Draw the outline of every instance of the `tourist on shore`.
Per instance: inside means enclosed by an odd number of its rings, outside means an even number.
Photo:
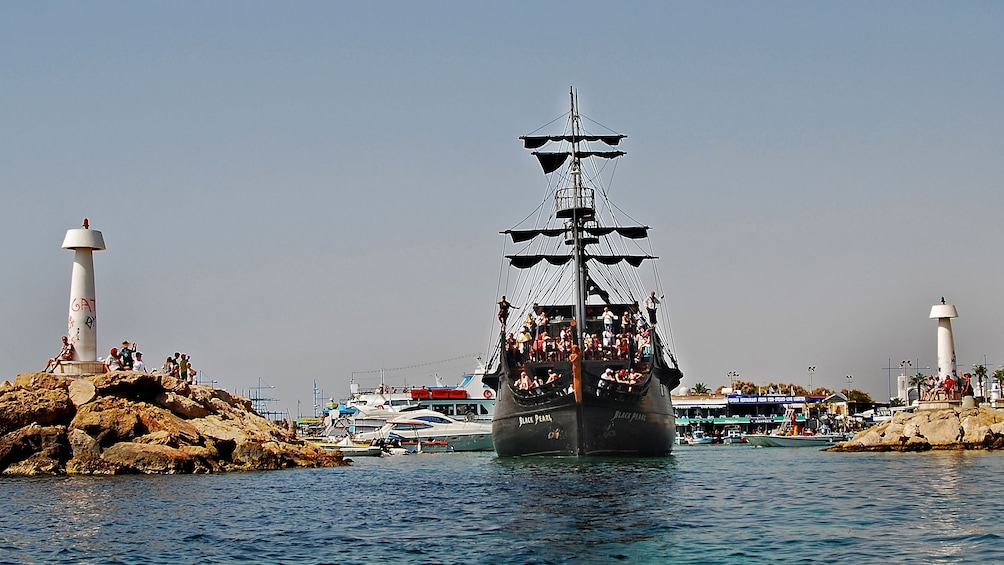
[[[142,352],[137,351],[135,355],[135,360],[132,366],[132,370],[142,372],[147,372],[145,365],[142,359]]]
[[[189,380],[189,360],[187,354],[181,354],[179,361],[179,367],[178,372],[179,374],[179,378],[186,382],[190,381]]]
[[[161,369],[161,372],[167,375],[174,375],[174,362],[172,357],[168,356],[165,361]]]
[[[63,361],[68,361],[72,360],[75,354],[75,349],[72,343],[69,342],[68,337],[64,335],[61,339],[62,343],[61,349],[55,358],[49,359],[44,372],[54,371],[57,366]]]
[[[122,369],[122,367],[117,348],[112,347],[109,351],[109,354],[104,363],[108,371],[117,371]]]
[[[125,370],[132,370],[133,366],[133,356],[136,350],[136,346],[134,342],[131,346],[129,341],[123,341],[120,348],[118,356],[120,366]]]

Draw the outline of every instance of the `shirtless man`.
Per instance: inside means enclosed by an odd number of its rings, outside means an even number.
[[[75,349],[72,343],[69,342],[68,337],[64,335],[62,338],[62,344],[60,352],[58,353],[56,357],[48,360],[46,367],[44,371],[48,373],[50,369],[54,371],[57,366],[63,361],[72,361],[75,354]]]

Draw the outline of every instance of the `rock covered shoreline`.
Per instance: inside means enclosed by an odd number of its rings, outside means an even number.
[[[912,413],[899,412],[889,420],[862,431],[849,440],[838,444],[826,451],[858,452],[863,451],[917,451],[940,450],[991,450],[1004,449],[1004,410],[986,407],[964,409],[958,408],[945,408],[918,410]]]
[[[204,385],[191,385],[168,375],[123,371],[74,378],[47,373],[26,373],[0,386],[0,472],[5,475],[113,475],[134,473],[177,474],[279,469],[293,467],[328,467],[348,464],[338,453],[331,453],[295,437],[295,433],[256,414],[247,399]]]

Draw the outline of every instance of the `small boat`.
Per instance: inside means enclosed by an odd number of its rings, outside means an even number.
[[[621,222],[629,216],[610,201],[602,177],[616,168],[597,164],[626,154],[618,149],[625,134],[586,132],[579,112],[575,89],[570,90],[571,107],[563,134],[521,136],[524,148],[533,152],[547,180],[546,196],[524,223],[502,232],[509,241],[503,260],[511,270],[499,282],[509,296],[519,297],[519,305],[510,304],[504,295],[498,305],[499,332],[488,365],[495,369],[482,380],[498,394],[492,428],[496,452],[503,457],[532,456],[664,456],[670,454],[677,436],[671,394],[683,376],[667,344],[672,337],[666,311],[659,309],[662,297],[650,288],[659,286],[650,247],[648,226]],[[653,266],[650,273],[642,270],[642,264]],[[519,313],[510,319],[510,309]]]
[[[371,441],[361,443],[352,441],[349,437],[345,437],[337,441],[328,441],[322,440],[313,442],[327,451],[338,451],[347,457],[356,457],[371,456],[379,457],[385,453],[384,446],[375,443]]]
[[[703,430],[698,429],[693,431],[694,432],[686,437],[686,441],[688,445],[709,445],[713,443],[713,438],[705,434]]]
[[[726,429],[722,439],[722,443],[729,445],[748,443],[746,438],[746,434],[738,427]]]
[[[776,434],[749,434],[745,437],[749,444],[756,447],[823,447],[837,443],[846,439],[843,434],[790,435]]]
[[[422,449],[448,446],[441,450],[448,451],[493,451],[491,424],[455,420],[433,410],[415,410],[388,420],[378,431],[357,434],[353,437],[357,441],[371,441],[375,440],[407,442],[415,442],[416,448],[421,441]]]
[[[767,434],[752,434],[746,435],[747,442],[756,447],[821,447],[845,440],[844,434],[822,433],[799,433],[795,426],[796,414],[794,410],[789,408],[786,412],[781,424],[774,432]]]

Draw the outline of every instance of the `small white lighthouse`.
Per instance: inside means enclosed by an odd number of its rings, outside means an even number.
[[[93,251],[106,250],[101,232],[89,229],[88,219],[84,218],[82,228],[68,230],[62,244],[62,249],[71,249],[75,251],[71,280],[67,336],[75,349],[75,363],[69,363],[71,367],[76,365],[75,370],[68,367],[65,372],[79,373],[102,372],[93,368],[103,365],[97,362],[97,316],[93,261]]]
[[[943,380],[949,375],[956,381],[956,358],[951,323],[951,319],[959,317],[955,305],[946,304],[943,296],[940,303],[933,306],[929,318],[938,320],[937,348],[938,376]]]

